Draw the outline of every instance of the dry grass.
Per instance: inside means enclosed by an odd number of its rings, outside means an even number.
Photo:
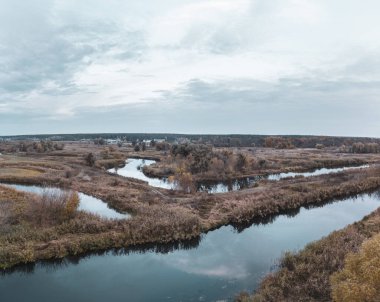
[[[295,254],[291,253],[287,253],[282,259],[280,265],[280,270],[265,277],[257,291],[253,296],[242,294],[237,297],[235,301],[244,302],[267,302],[271,301],[275,302],[280,301],[298,302],[313,301],[331,301],[331,292],[330,277],[333,273],[343,269],[345,258],[349,253],[357,252],[364,240],[380,232],[380,210],[378,210],[366,217],[361,221],[349,226],[342,230],[334,232],[325,238],[316,242],[309,244],[301,251]]]
[[[0,234],[0,267],[7,267],[20,263],[42,259],[46,259],[116,247],[124,247],[149,243],[164,243],[197,238],[201,233],[228,223],[249,223],[254,217],[262,217],[288,210],[296,209],[303,205],[320,204],[328,200],[373,189],[380,185],[380,172],[375,169],[360,171],[352,171],[333,176],[323,176],[307,179],[299,178],[274,182],[261,182],[259,187],[245,191],[211,196],[199,193],[187,195],[179,192],[153,188],[143,182],[105,173],[104,168],[121,161],[120,152],[126,157],[133,154],[131,150],[125,149],[106,152],[107,159],[101,159],[96,167],[87,167],[83,157],[91,151],[98,159],[105,155],[104,147],[66,142],[64,150],[45,154],[37,154],[25,156],[1,156],[0,169],[38,169],[42,174],[32,176],[23,174],[0,175],[0,181],[29,184],[46,184],[82,192],[106,201],[112,208],[133,214],[133,219],[121,221],[105,220],[87,213],[79,213],[67,220],[63,219],[50,218],[40,223],[32,220],[27,214],[34,197],[7,189],[0,188],[0,201],[11,201],[14,212],[12,223],[5,222],[9,231]],[[322,151],[310,152],[293,150],[289,153],[270,150],[267,155],[258,151],[256,155],[274,163],[279,162],[278,167],[290,167],[296,163],[298,168],[305,166],[309,157],[313,159],[312,164],[328,164],[329,159],[335,165],[334,156],[339,158],[339,165],[353,160],[352,154],[347,157],[334,154],[326,154]],[[165,159],[164,153],[149,150],[137,155]],[[376,160],[371,154],[357,157],[363,162]],[[8,212],[9,204],[4,204],[4,212]],[[269,165],[266,171],[277,169]],[[3,217],[2,221],[8,221],[9,217]],[[247,149],[242,152],[251,152]]]
[[[257,188],[223,194],[214,195],[212,199],[198,199],[194,203],[193,208],[199,212],[206,224],[215,227],[221,224],[233,223],[236,224],[248,224],[253,220],[257,218],[263,218],[275,214],[279,214],[286,211],[298,209],[302,206],[313,205],[320,205],[328,201],[338,198],[343,198],[364,192],[374,190],[380,187],[380,168],[365,169],[367,170],[346,171],[343,173],[306,178],[285,179],[277,182],[262,181]]]
[[[68,194],[53,194],[48,192],[40,197],[30,194],[22,193],[6,187],[0,187],[0,223],[0,268],[7,268],[19,263],[24,263],[42,259],[59,258],[64,256],[115,247],[124,247],[152,243],[166,243],[181,240],[186,240],[198,237],[201,232],[200,220],[187,209],[183,208],[164,208],[160,205],[139,204],[139,214],[129,220],[112,220],[102,219],[94,215],[82,212],[68,214],[67,210],[72,196]]]
[[[346,257],[343,270],[332,275],[331,280],[333,300],[337,302],[360,302],[364,301],[373,302],[380,301],[380,233],[372,238],[364,242],[358,253],[351,253]]]
[[[358,155],[338,153],[334,150],[300,149],[288,150],[280,150],[264,148],[214,148],[207,156],[214,159],[209,161],[208,170],[201,173],[195,173],[193,176],[196,181],[222,181],[230,179],[261,175],[273,174],[290,171],[295,172],[302,172],[309,171],[321,168],[336,168],[348,166],[357,166],[369,163],[378,162],[379,156],[375,154]],[[161,161],[144,169],[144,173],[149,176],[154,177],[168,177],[183,166],[189,165],[191,158],[181,158],[170,156],[161,157]],[[246,163],[243,169],[236,169],[237,159],[240,156],[244,156]],[[224,162],[219,160],[214,161],[218,157],[224,158]]]
[[[30,177],[34,177],[38,176],[42,174],[41,171],[29,169],[13,168],[8,167],[6,168],[2,168],[0,171],[0,176],[3,177],[26,177],[26,178]]]
[[[46,188],[41,195],[36,195],[32,197],[27,206],[24,219],[40,227],[46,226],[50,226],[64,222],[75,217],[79,204],[79,197],[78,193],[70,191],[59,191]]]

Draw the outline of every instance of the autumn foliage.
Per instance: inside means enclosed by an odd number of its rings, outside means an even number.
[[[51,189],[45,189],[42,195],[36,195],[34,199],[29,203],[28,208],[26,212],[26,216],[27,220],[32,222],[37,225],[42,226],[47,226],[61,223],[70,219],[74,217],[77,212],[79,205],[80,200],[78,193],[70,191],[62,191]]]
[[[174,183],[174,184],[177,189],[187,193],[191,193],[195,191],[195,185],[192,174],[186,171],[187,170],[183,167],[179,167],[181,168],[178,168],[175,174],[175,175],[169,177],[169,182]]]
[[[332,293],[333,300],[337,302],[371,302],[380,301],[380,233],[368,241],[364,242],[359,252],[355,254],[350,254],[346,257],[344,269],[341,271],[336,273],[331,277]]]

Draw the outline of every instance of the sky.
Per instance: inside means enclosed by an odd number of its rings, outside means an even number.
[[[380,137],[380,2],[375,0],[161,0],[0,0],[0,135],[55,133],[133,132],[175,133],[248,134],[300,134]]]

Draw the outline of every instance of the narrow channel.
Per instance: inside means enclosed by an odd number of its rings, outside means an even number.
[[[131,218],[129,214],[120,213],[115,210],[108,207],[107,203],[99,199],[80,192],[78,192],[79,197],[80,201],[78,209],[79,211],[83,211],[100,216],[100,217],[110,219],[126,219]],[[1,185],[8,186],[21,191],[37,194],[42,194],[46,191],[60,192],[63,189],[55,188],[49,188],[51,187],[46,188],[38,186],[30,185],[6,184],[2,183]]]
[[[206,192],[214,194],[240,190],[251,187],[258,181],[262,179],[266,179],[274,181],[278,181],[285,178],[300,176],[308,177],[341,172],[346,170],[361,169],[368,168],[370,165],[361,165],[363,166],[335,168],[323,168],[308,172],[291,172],[275,174],[271,174],[267,176],[248,177],[226,181],[213,181],[197,182],[197,191]],[[156,163],[154,160],[129,158],[126,162],[125,166],[120,168],[115,169],[115,168],[108,170],[108,172],[117,174],[123,176],[143,180],[152,186],[167,189],[175,189],[174,184],[169,182],[166,178],[152,178],[147,176],[143,173],[142,168]]]

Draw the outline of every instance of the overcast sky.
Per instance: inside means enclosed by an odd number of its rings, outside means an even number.
[[[0,135],[43,133],[126,132],[289,134],[312,134],[358,136],[380,136],[380,0],[370,0],[159,0],[0,0]]]

